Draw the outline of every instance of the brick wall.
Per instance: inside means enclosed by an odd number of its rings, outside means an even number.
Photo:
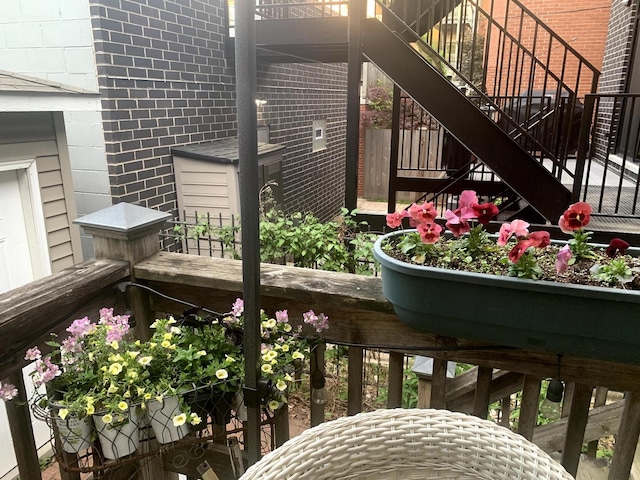
[[[268,102],[259,108],[259,125],[270,125],[271,143],[282,143],[287,146],[283,159],[283,189],[286,211],[311,211],[322,219],[327,219],[336,214],[344,203],[345,183],[346,105],[346,64],[259,64],[258,69],[258,95]],[[312,153],[312,128],[313,120],[326,120],[326,131],[327,149]],[[354,185],[348,188],[358,188]]]
[[[175,182],[170,147],[212,140],[237,134],[233,59],[225,59],[224,46],[226,31],[225,0],[152,0],[140,1],[118,0],[94,0],[91,5],[99,84],[103,99],[106,146],[113,202],[125,201],[171,212],[176,208]],[[310,210],[324,218],[336,212],[344,197],[344,126],[346,77],[344,65],[288,65],[260,66],[259,92],[268,102],[262,109],[262,123],[271,125],[271,141],[287,145],[283,168],[284,193],[287,209]],[[312,120],[327,119],[327,150],[311,154]]]
[[[559,2],[555,0],[521,0],[522,4],[547,25],[597,69],[601,69],[607,32],[611,0],[575,0]],[[552,40],[542,28],[538,27],[525,15],[521,17],[522,11],[509,0],[494,0],[483,4],[483,8],[488,11],[493,7],[493,16],[502,25],[507,21],[508,30],[530,51],[535,51],[538,58],[575,91],[579,80],[581,89],[591,89],[592,79],[585,67],[579,70],[579,63],[573,59],[572,55],[565,56],[565,50],[559,42]],[[531,61],[528,57],[519,68],[515,67],[516,61],[515,50],[511,50],[507,41],[507,48],[503,48],[503,43],[498,41],[499,33],[495,27],[490,30],[491,42],[487,73],[487,84],[489,93],[518,94],[525,89],[531,72]],[[534,88],[541,89],[545,86],[543,68],[537,67],[534,76]],[[522,78],[526,82],[522,84],[517,80],[508,84],[506,77],[507,65],[512,73],[517,71],[517,78]],[[549,84],[552,80],[548,77],[546,87],[551,88]],[[510,84],[510,91],[505,90]]]
[[[624,5],[618,1],[614,2],[611,10],[609,34],[607,38],[599,92],[604,93],[620,93],[624,91],[626,79],[629,72],[633,38],[633,33],[635,25],[635,19],[638,14],[638,1],[633,0],[629,6]]]

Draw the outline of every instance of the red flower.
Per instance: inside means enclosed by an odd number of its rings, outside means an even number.
[[[576,230],[579,230],[583,228],[589,223],[592,210],[591,206],[585,202],[578,202],[569,207],[560,218],[558,224],[561,230],[565,233],[570,233]]]
[[[531,246],[538,248],[544,248],[550,244],[550,236],[549,232],[543,231],[538,231],[530,233],[528,238],[531,242]]]
[[[613,238],[610,243],[606,250],[606,254],[613,259],[619,252],[621,255],[625,255],[626,250],[630,245],[625,241],[621,239],[617,238]]]
[[[492,203],[485,203],[481,204],[473,204],[472,208],[477,219],[480,224],[487,225],[492,218],[496,216],[499,212],[499,208]]]
[[[427,244],[433,244],[439,239],[442,228],[440,225],[434,222],[435,223],[422,223],[417,226],[417,229],[420,234],[422,241]]]
[[[513,263],[517,263],[518,261],[526,251],[532,244],[531,240],[527,239],[523,239],[518,242],[511,250],[508,255],[509,260]]]

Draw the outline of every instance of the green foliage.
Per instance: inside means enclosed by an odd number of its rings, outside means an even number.
[[[574,256],[575,261],[583,259],[592,259],[596,258],[592,247],[589,243],[592,233],[587,231],[580,230],[576,230],[571,233],[572,237],[568,242],[571,250]]]
[[[508,265],[508,275],[513,277],[538,280],[544,275],[539,265],[534,250],[531,246],[520,258],[515,264],[510,262],[508,258],[502,258],[501,262]]]
[[[633,281],[633,271],[626,263],[624,259],[613,259],[607,264],[595,264],[590,270],[592,276],[605,283],[612,285],[619,283],[627,283]]]

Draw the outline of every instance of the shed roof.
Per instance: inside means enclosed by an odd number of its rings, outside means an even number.
[[[172,147],[172,154],[185,157],[209,161],[217,163],[236,163],[239,161],[238,142],[238,137],[229,137],[227,138],[196,144],[177,147]],[[258,160],[265,157],[272,153],[284,150],[285,146],[281,144],[273,144],[258,142]]]

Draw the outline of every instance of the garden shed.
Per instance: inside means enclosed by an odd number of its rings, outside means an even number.
[[[239,160],[237,136],[224,139],[172,148],[173,155],[178,207],[182,215],[190,217],[196,214],[209,214],[216,217],[220,217],[223,222],[240,213],[240,202],[238,168]],[[261,186],[270,181],[274,182],[272,188],[275,203],[282,203],[282,158],[285,145],[258,142],[259,181]]]

